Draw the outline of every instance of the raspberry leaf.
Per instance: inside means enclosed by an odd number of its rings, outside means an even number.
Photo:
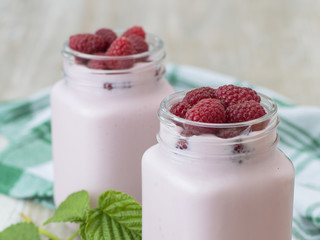
[[[7,240],[11,239],[18,240],[40,240],[39,230],[38,229],[33,223],[28,223],[25,222],[21,223],[17,223],[19,224],[12,225],[4,230],[4,231],[0,233],[0,240]]]
[[[81,237],[81,240],[88,240],[86,232],[86,222],[84,222],[80,224],[79,229],[79,233]]]
[[[139,203],[135,202],[134,198],[126,194],[120,192],[114,191],[108,191],[100,195],[98,202],[98,208],[93,209],[89,211],[86,228],[86,235],[88,240],[97,240],[95,239],[104,240],[114,239],[129,240],[141,240],[142,236],[141,234],[142,230],[142,209]]]
[[[88,192],[83,190],[83,191],[76,192],[68,196],[67,199],[60,204],[53,217],[52,217],[45,222],[44,225],[49,223],[56,222],[68,222],[81,223],[86,221],[87,215],[89,210],[90,204]]]

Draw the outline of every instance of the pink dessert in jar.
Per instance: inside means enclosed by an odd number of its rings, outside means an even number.
[[[160,121],[160,130],[158,134],[158,143],[147,150],[143,156],[142,165],[143,213],[143,240],[195,240],[291,240],[294,179],[294,169],[292,163],[276,146],[279,139],[276,129],[279,122],[277,115],[277,106],[269,97],[257,93],[252,89],[230,85],[226,85],[215,89],[205,87],[173,94],[164,99],[161,104],[158,113]]]
[[[110,29],[100,29],[94,34],[82,34],[72,35],[62,50],[64,62],[63,69],[64,77],[54,85],[51,94],[52,126],[52,138],[54,173],[54,200],[58,206],[70,193],[84,189],[88,191],[93,205],[95,205],[99,194],[107,190],[118,190],[132,195],[137,201],[141,202],[141,158],[144,151],[149,147],[156,143],[155,135],[159,130],[158,120],[156,115],[159,103],[164,97],[174,91],[164,77],[165,70],[164,65],[165,52],[162,40],[157,36],[145,33],[141,27],[135,26],[125,31],[114,32]]]

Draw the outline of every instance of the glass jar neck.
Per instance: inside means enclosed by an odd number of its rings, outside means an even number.
[[[213,124],[194,122],[180,118],[170,113],[171,106],[182,99],[186,92],[181,92],[172,95],[163,100],[158,113],[160,120],[160,130],[157,137],[159,143],[163,148],[177,156],[183,156],[188,158],[207,159],[224,159],[229,158],[244,161],[244,159],[259,159],[251,157],[254,156],[268,154],[275,149],[278,141],[278,136],[276,130],[279,121],[276,113],[277,108],[274,102],[269,98],[264,95],[260,94],[261,102],[267,113],[264,117],[247,122],[230,124]],[[189,129],[200,129],[200,132],[195,133]]]
[[[126,56],[116,56],[96,55],[86,54],[74,51],[68,47],[68,43],[66,43],[62,52],[64,57],[63,72],[64,78],[68,86],[82,90],[109,92],[130,91],[142,88],[153,88],[165,73],[164,61],[165,57],[165,53],[162,40],[156,36],[151,34],[147,34],[146,39],[149,46],[149,50],[143,53]],[[100,63],[114,61],[130,61],[133,63],[132,67],[125,69],[93,69],[88,67],[88,61],[95,61]]]

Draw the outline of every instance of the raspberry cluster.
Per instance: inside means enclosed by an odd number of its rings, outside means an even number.
[[[74,50],[83,53],[102,56],[111,56],[115,57],[120,56],[126,56],[149,51],[149,46],[145,39],[146,38],[146,34],[143,28],[139,26],[133,26],[125,31],[121,36],[117,36],[117,34],[112,30],[107,28],[103,28],[98,30],[93,34],[88,33],[86,34],[78,34],[70,36],[69,41],[69,47]],[[134,59],[117,59],[115,58],[111,60],[94,60],[86,61],[78,57],[76,58],[77,63],[84,64],[88,67],[93,69],[112,70],[127,69],[132,67],[136,61],[144,61],[144,58]]]
[[[249,88],[232,85],[224,85],[216,89],[209,87],[203,87],[192,90],[186,93],[185,97],[179,102],[174,104],[170,109],[171,113],[177,116],[191,121],[207,123],[238,123],[253,120],[261,117],[265,115],[266,111],[260,103],[261,99],[257,92]],[[218,136],[224,138],[233,137],[240,134],[238,129],[224,129],[223,131],[215,129],[185,125],[185,129],[190,130],[193,134],[210,133],[214,133]],[[256,127],[252,130],[261,130]]]

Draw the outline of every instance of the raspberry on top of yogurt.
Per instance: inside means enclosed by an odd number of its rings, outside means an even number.
[[[92,34],[78,34],[70,36],[69,41],[69,47],[74,50],[77,51],[88,54],[94,54],[94,53],[106,51],[107,47],[106,47],[104,39],[100,35]]]
[[[194,89],[186,93],[185,97],[180,101],[172,105],[169,111],[178,117],[195,122],[224,124],[244,122],[260,118],[266,114],[264,107],[260,103],[261,99],[257,92],[250,88],[231,85],[225,85],[215,89],[208,87],[202,87]],[[234,137],[241,134],[241,129],[237,128],[227,128],[219,130],[194,126],[190,126],[190,124],[184,124],[184,129],[189,130],[194,134],[213,133],[222,138],[227,138]],[[257,125],[252,126],[252,131],[260,130],[264,128],[266,124],[262,123]]]
[[[122,35],[122,36],[127,37],[134,35],[136,35],[142,37],[144,40],[146,35],[144,29],[140,26],[134,26],[130,28],[125,31]]]
[[[118,38],[113,42],[109,48],[106,53],[106,56],[124,56],[131,55],[134,53],[134,49],[129,39],[125,37],[122,37]],[[132,67],[134,63],[134,59],[128,59],[124,60],[106,60],[106,65],[108,69],[126,69]]]
[[[259,102],[261,101],[260,97],[257,93],[257,92],[250,88],[245,87],[241,87],[233,85],[224,85],[219,87],[216,91],[216,95],[217,97],[222,103],[225,107],[235,104],[241,101],[245,101],[252,100]]]
[[[146,34],[143,28],[139,26],[133,26],[125,31],[120,37],[112,29],[106,28],[99,29],[93,34],[89,33],[81,34],[77,34],[70,36],[68,46],[72,49],[81,53],[103,56],[111,56],[115,57],[120,56],[126,56],[146,52],[149,50],[149,46],[145,39],[146,38]],[[107,60],[93,60],[87,61],[76,56],[76,63],[81,64],[93,69],[108,70],[129,69],[138,61],[145,61],[146,58],[129,59]]]
[[[201,87],[192,90],[187,93],[183,100],[184,101],[188,103],[192,106],[194,105],[198,102],[203,99],[210,98],[216,98],[216,90],[210,87]]]
[[[188,103],[189,102],[183,101],[175,103],[170,109],[170,112],[175,115],[182,118],[185,118],[187,112],[191,107],[192,106]]]
[[[226,121],[226,114],[224,106],[223,106],[219,100],[212,98],[205,98],[207,99],[203,99],[198,102],[190,109],[186,112],[186,119],[189,120],[198,122],[211,123],[225,123]]]
[[[95,33],[96,35],[100,35],[104,40],[105,41],[106,49],[108,49],[110,45],[111,45],[114,40],[116,40],[117,36],[115,32],[111,29],[107,28],[102,28],[98,30]]]

